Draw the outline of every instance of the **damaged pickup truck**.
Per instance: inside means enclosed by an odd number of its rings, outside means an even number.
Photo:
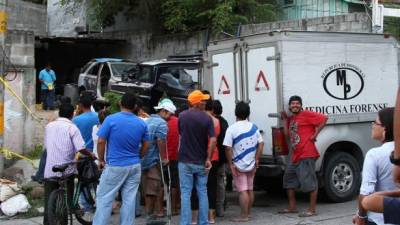
[[[180,109],[187,104],[186,99],[189,92],[194,89],[199,88],[199,79],[201,71],[201,65],[200,60],[196,60],[178,57],[160,60],[144,62],[137,64],[126,60],[118,59],[96,59],[89,62],[84,68],[78,79],[78,86],[80,90],[93,91],[97,98],[103,99],[105,91],[111,91],[119,93],[123,93],[131,91],[137,94],[150,109],[157,104],[161,97],[170,97]],[[96,71],[93,70],[97,67]]]

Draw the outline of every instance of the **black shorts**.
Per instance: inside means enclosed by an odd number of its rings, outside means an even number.
[[[384,223],[387,224],[400,224],[400,198],[392,197],[384,197],[384,210],[383,214],[384,218]]]
[[[179,188],[179,178],[178,165],[178,161],[177,161],[174,160],[169,162],[170,175],[171,179],[171,188]],[[167,166],[163,166],[164,178],[165,183],[168,184],[169,184],[168,173],[168,168]]]
[[[296,164],[292,164],[294,163],[289,164],[285,171],[283,178],[283,187],[286,189],[298,189],[304,192],[310,192],[316,190],[318,187],[318,182],[317,177],[315,171],[315,166],[316,158],[306,158],[301,160]]]

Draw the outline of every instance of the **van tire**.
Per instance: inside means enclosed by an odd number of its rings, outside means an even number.
[[[361,183],[361,170],[359,164],[355,158],[351,155],[345,152],[337,152],[330,155],[326,162],[325,167],[323,178],[324,182],[324,189],[326,196],[330,201],[335,202],[343,202],[351,200],[358,194]]]

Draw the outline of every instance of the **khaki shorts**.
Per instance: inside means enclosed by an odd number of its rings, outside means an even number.
[[[283,178],[283,187],[286,189],[295,189],[300,190],[303,192],[310,192],[316,190],[318,187],[318,182],[317,177],[315,171],[315,166],[316,158],[306,158],[301,160],[296,164],[290,163],[286,169]]]
[[[161,174],[159,165],[158,164],[147,170],[144,170],[142,174],[142,181],[141,181],[143,189],[143,194],[147,196],[158,196],[160,192],[161,188]]]

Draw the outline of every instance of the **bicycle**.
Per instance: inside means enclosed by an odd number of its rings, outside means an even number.
[[[72,201],[68,206],[68,195],[67,197],[68,190],[67,179],[71,176],[65,174],[65,170],[67,169],[69,165],[81,163],[85,163],[89,160],[94,160],[87,158],[78,161],[55,166],[52,168],[53,172],[61,172],[63,176],[59,177],[48,178],[47,180],[59,183],[59,188],[51,192],[49,196],[48,205],[48,220],[50,225],[68,225],[68,216],[71,225],[73,224],[73,213],[80,224],[85,225],[92,225],[93,218],[93,214],[87,213],[80,207],[79,202],[79,198],[82,192],[87,202],[95,209],[95,195],[98,181],[89,183],[82,182],[79,175],[74,177],[74,191]],[[76,183],[76,178],[78,178]]]

